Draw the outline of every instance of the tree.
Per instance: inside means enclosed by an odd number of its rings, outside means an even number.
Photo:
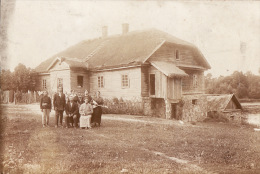
[[[18,64],[18,66],[16,66],[14,72],[13,71],[14,77],[13,82],[15,86],[16,90],[22,91],[23,92],[27,92],[29,90],[34,90],[35,82],[35,74],[30,68],[26,68],[26,66],[22,64]]]
[[[14,77],[12,72],[9,70],[4,70],[4,68],[1,72],[1,89],[4,90],[8,90],[15,89],[15,86],[13,82]]]
[[[1,81],[0,79],[1,85],[1,89],[4,90],[18,90],[24,92],[28,92],[26,91],[30,90],[34,91],[36,78],[35,74],[36,74],[32,69],[28,68],[26,68],[26,66],[22,64],[18,64],[18,66],[16,66],[14,72],[12,72],[9,70],[2,70],[1,73]]]
[[[213,94],[227,94],[234,93],[240,98],[249,98],[260,99],[260,76],[255,75],[250,72],[244,73],[236,71],[234,73],[229,76],[221,76],[217,78],[212,78],[211,74],[207,74],[205,77],[205,81],[206,93]]]

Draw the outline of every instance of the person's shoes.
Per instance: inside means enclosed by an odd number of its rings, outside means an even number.
[[[55,124],[55,128],[58,128],[57,124],[56,126]]]
[[[43,128],[47,126],[43,125]]]
[[[64,127],[67,129],[68,127],[69,126]]]

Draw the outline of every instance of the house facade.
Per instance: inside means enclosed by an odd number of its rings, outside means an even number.
[[[87,89],[93,96],[95,91],[100,91],[103,98],[107,99],[120,98],[124,100],[135,101],[142,103],[143,115],[152,115],[168,119],[172,118],[190,121],[202,120],[206,117],[207,111],[205,104],[207,100],[204,94],[204,71],[210,68],[209,64],[197,47],[187,42],[177,38],[169,34],[155,29],[140,31],[128,32],[128,24],[123,24],[123,31],[121,35],[107,36],[107,26],[102,29],[103,36],[96,39],[83,41],[57,54],[43,62],[35,69],[38,74],[36,84],[36,90],[48,90],[51,94],[57,91],[58,86],[63,87],[65,93],[73,90],[82,93]]]

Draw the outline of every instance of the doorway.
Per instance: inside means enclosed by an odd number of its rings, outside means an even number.
[[[150,74],[150,95],[155,95],[155,74]]]
[[[171,118],[178,120],[179,120],[179,117],[177,115],[177,104],[176,103],[172,103],[171,106]]]

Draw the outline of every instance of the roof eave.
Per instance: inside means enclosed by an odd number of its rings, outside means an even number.
[[[101,67],[89,68],[90,71],[95,71],[93,72],[98,71],[104,71],[113,70],[122,69],[131,68],[138,67],[142,65],[144,65],[140,62],[135,62],[137,63],[128,64],[124,64],[112,66],[107,66]]]

